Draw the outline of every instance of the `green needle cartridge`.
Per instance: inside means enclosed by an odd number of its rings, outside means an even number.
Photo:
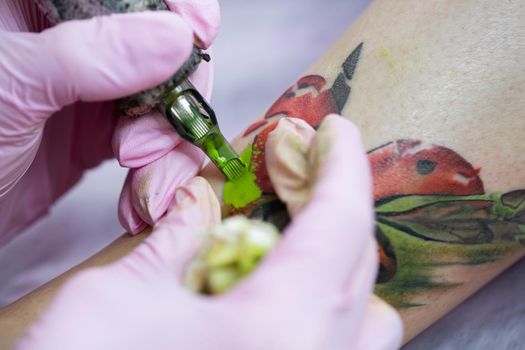
[[[225,138],[220,131],[214,111],[211,108],[200,94],[188,80],[185,80],[172,90],[164,100],[163,106],[164,114],[167,119],[182,137],[203,150],[211,160],[221,171],[225,175],[228,180],[232,180],[241,175],[246,167],[246,165]]]

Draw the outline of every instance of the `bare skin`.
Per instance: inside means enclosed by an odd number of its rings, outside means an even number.
[[[511,192],[525,189],[525,144],[521,141],[525,124],[525,69],[521,63],[525,54],[525,7],[520,1],[436,1],[432,2],[383,0],[375,2],[302,77],[319,76],[325,84],[316,90],[318,78],[309,78],[292,88],[293,96],[318,96],[329,89],[337,90],[334,84],[344,61],[363,43],[351,77],[344,83],[351,88],[344,101],[327,109],[344,115],[360,127],[366,148],[370,149],[370,159],[374,173],[376,209],[382,221],[378,224],[390,245],[381,242],[384,280],[377,285],[376,293],[398,308],[405,323],[405,341],[412,338],[524,255],[521,233],[508,226],[517,214],[495,215],[494,223],[486,220],[495,212],[485,208],[511,202],[508,196],[496,202],[494,193],[513,193],[512,199],[521,198],[521,192]],[[0,337],[3,348],[8,348],[39,315],[65,280],[79,269],[112,261],[123,255],[146,236],[123,237],[85,263],[0,311]],[[305,117],[314,107],[294,99],[291,105],[266,115],[266,123],[238,137],[234,143],[240,151],[253,144],[253,139],[278,118],[285,115],[302,118],[315,126],[317,121]],[[418,195],[435,198],[429,214],[421,215],[421,208],[413,209],[409,218],[399,216],[399,202],[391,202],[394,209],[385,216],[382,204],[399,197],[414,201]],[[265,195],[242,207],[240,211],[251,215],[272,197],[270,188],[265,188]],[[207,168],[203,172],[222,198],[223,180],[215,169]],[[449,213],[454,209],[459,211],[462,225],[460,230]],[[262,188],[264,171],[255,166],[257,185]],[[427,223],[436,219],[443,229],[435,229]],[[224,205],[225,213],[233,212],[232,206]],[[483,223],[478,232],[472,221]],[[453,207],[448,196],[457,196]],[[436,203],[446,198],[445,204]]]

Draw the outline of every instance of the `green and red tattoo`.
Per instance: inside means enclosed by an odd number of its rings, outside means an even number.
[[[256,176],[257,185],[265,193],[273,193],[273,189],[267,172],[264,153],[266,141],[270,132],[276,127],[280,117],[292,117],[302,119],[315,128],[319,126],[325,116],[332,113],[340,114],[348,99],[351,90],[348,84],[352,78],[362,49],[362,42],[348,57],[343,64],[341,71],[331,87],[326,88],[326,80],[318,75],[310,75],[302,77],[281,96],[269,109],[266,113],[263,120],[257,121],[247,128],[242,136],[247,136],[254,132],[259,131],[253,142],[252,147],[251,167]]]
[[[424,304],[414,301],[419,293],[430,290],[451,288],[455,285],[435,279],[434,269],[446,265],[478,265],[496,261],[523,248],[525,241],[525,190],[486,194],[480,175],[480,168],[475,167],[453,150],[439,145],[428,145],[419,140],[402,139],[387,143],[368,152],[374,182],[373,191],[376,213],[376,236],[379,244],[380,268],[375,292],[396,307],[416,307]],[[355,72],[363,46],[361,42],[342,63],[340,72],[332,85],[328,87],[326,79],[318,75],[303,76],[281,96],[269,109],[262,120],[255,122],[244,132],[245,137],[257,133],[252,144],[242,153],[249,156],[249,168],[260,194],[258,198],[241,208],[231,208],[232,212],[246,212],[250,217],[272,222],[281,229],[289,222],[285,206],[275,196],[267,171],[265,161],[265,144],[269,134],[276,126],[279,117],[293,117],[302,119],[315,128],[319,126],[325,116],[331,113],[340,113],[348,100],[351,90],[350,83]]]

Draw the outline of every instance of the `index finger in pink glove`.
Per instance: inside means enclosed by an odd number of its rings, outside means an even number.
[[[371,176],[368,161],[360,139],[359,131],[354,125],[338,116],[327,116],[320,128],[309,153],[310,174],[313,178],[313,188],[306,205],[294,218],[285,231],[282,242],[269,256],[265,263],[272,266],[275,271],[266,270],[267,274],[274,273],[289,276],[289,283],[301,283],[308,286],[309,291],[333,290],[340,289],[350,276],[363,264],[370,264],[374,269],[377,258],[371,257],[372,261],[362,261],[370,252],[373,246],[373,209]],[[274,184],[279,192],[279,180],[271,178]],[[372,272],[368,278],[370,286],[375,276]],[[267,152],[278,152],[278,150],[267,149]],[[324,276],[321,284],[318,276]],[[267,163],[271,169],[273,163]]]

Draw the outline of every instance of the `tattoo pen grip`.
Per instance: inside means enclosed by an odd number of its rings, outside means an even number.
[[[202,149],[213,162],[229,180],[233,180],[243,172],[246,166],[232,147],[224,137],[220,131],[214,111],[211,108],[202,96],[188,80],[185,80],[172,90],[164,100],[164,106],[163,111],[166,118],[183,138]]]

